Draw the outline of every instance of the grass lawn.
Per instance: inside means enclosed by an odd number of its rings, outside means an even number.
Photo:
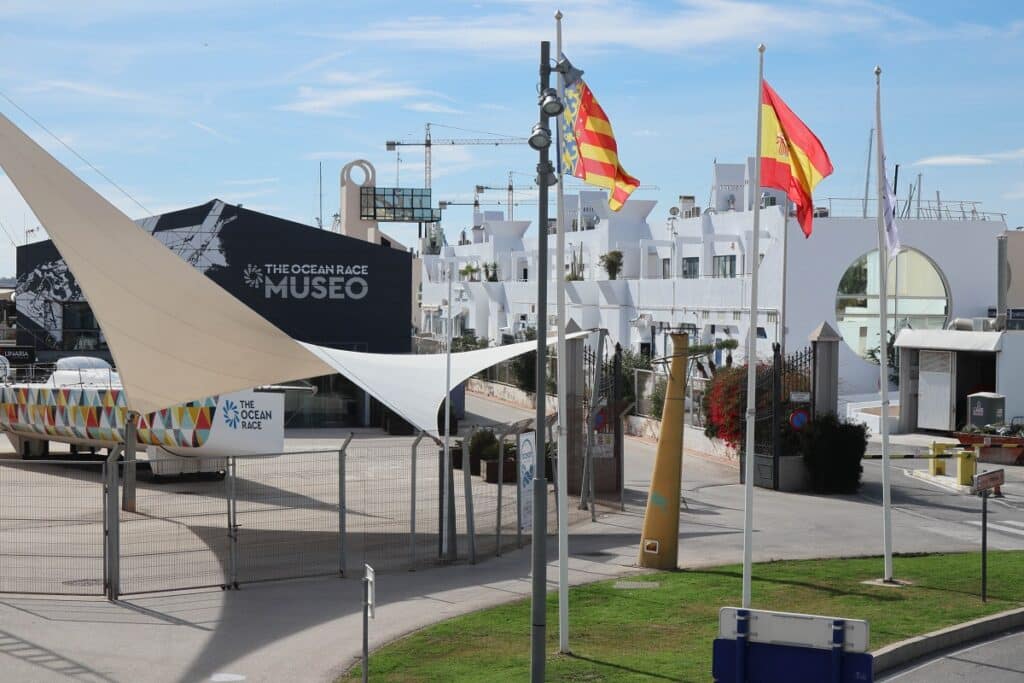
[[[614,588],[615,580],[570,589],[572,656],[557,655],[557,595],[548,594],[548,681],[710,681],[711,642],[717,634],[718,607],[738,604],[741,590],[741,568],[737,565],[710,569],[648,574],[626,580],[658,583],[658,588],[630,589]],[[901,588],[867,586],[860,582],[881,576],[882,558],[778,562],[754,565],[753,607],[866,619],[870,622],[870,649],[945,626],[1024,605],[1020,587],[1024,580],[1024,552],[989,552],[989,601],[980,601],[980,555],[976,553],[896,557],[895,575],[914,584]],[[518,602],[462,616],[421,630],[373,653],[370,659],[371,680],[400,682],[457,681],[521,681],[529,679],[529,601]],[[359,666],[340,680],[357,680]]]

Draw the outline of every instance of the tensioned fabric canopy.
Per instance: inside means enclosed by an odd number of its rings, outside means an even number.
[[[444,355],[363,354],[319,347],[294,340],[165,247],[67,169],[6,118],[0,114],[0,165],[40,220],[81,287],[101,327],[121,377],[130,409],[145,413],[216,394],[337,372],[342,373],[420,430],[437,433],[437,411],[445,396]],[[536,344],[529,342],[452,355],[452,385],[496,363],[532,350]]]

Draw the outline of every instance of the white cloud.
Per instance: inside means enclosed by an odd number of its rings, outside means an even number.
[[[411,111],[426,113],[457,114],[461,114],[464,112],[444,105],[431,102],[417,102],[405,106],[404,108]]]
[[[117,89],[97,84],[64,80],[46,80],[24,89],[28,92],[44,92],[59,91],[72,93],[85,96],[103,99],[111,99],[129,101],[141,101],[147,99],[146,94],[130,91]]]
[[[990,165],[997,162],[1006,161],[1024,160],[1024,148],[983,154],[959,154],[941,155],[926,157],[914,162],[916,166],[975,166]]]
[[[1007,192],[1001,195],[1002,198],[1008,200],[1024,200],[1024,183],[1018,183]]]
[[[228,142],[237,142],[235,139],[228,136],[213,128],[198,121],[190,121],[189,123],[194,127],[213,136]]]
[[[660,134],[658,132],[650,129],[638,129],[631,131],[632,135],[639,137],[656,137]]]
[[[239,179],[233,180],[228,180],[223,182],[224,185],[237,186],[251,186],[260,185],[275,184],[279,182],[279,178],[275,177],[269,177],[267,178]]]
[[[913,165],[920,166],[973,166],[988,165],[994,163],[991,159],[978,155],[942,155],[923,158],[913,163]]]
[[[366,157],[364,152],[340,151],[316,151],[303,154],[301,159],[305,161],[338,160],[345,160],[347,161]]]
[[[317,114],[343,114],[353,107],[362,104],[395,101],[435,95],[435,93],[407,84],[397,83],[379,82],[375,83],[359,83],[352,87],[339,88],[302,86],[298,90],[297,99],[278,108],[283,110]]]
[[[852,12],[846,17],[839,8],[827,12],[805,3],[786,6],[770,5],[742,0],[686,0],[670,10],[657,12],[629,3],[617,4],[613,10],[598,3],[585,3],[568,13],[564,21],[568,52],[573,53],[603,49],[626,48],[668,53],[690,51],[709,45],[738,40],[754,40],[767,35],[829,35],[880,23],[880,19],[862,11]],[[552,23],[549,3],[527,3],[520,11],[485,16],[471,15],[466,18],[426,16],[379,22],[359,31],[342,35],[347,40],[399,44],[404,47],[495,53],[533,54],[545,25]],[[572,43],[575,36],[580,42]]]

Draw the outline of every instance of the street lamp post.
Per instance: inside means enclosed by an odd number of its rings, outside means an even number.
[[[538,206],[538,261],[536,393],[536,473],[534,483],[534,512],[532,528],[532,586],[531,683],[543,683],[545,675],[546,603],[546,568],[547,481],[545,467],[546,446],[545,442],[547,318],[548,246],[548,187],[557,181],[549,156],[551,137],[548,118],[561,112],[561,104],[551,84],[550,42],[544,40],[540,45],[539,123],[535,125],[527,143],[539,153],[536,178],[539,189]]]

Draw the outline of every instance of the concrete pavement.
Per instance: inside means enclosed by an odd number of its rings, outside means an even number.
[[[245,585],[241,591],[199,591],[141,596],[114,605],[100,600],[0,595],[0,680],[36,681],[61,680],[149,681],[208,680],[330,680],[359,657],[361,586],[357,580],[312,579],[299,581]],[[853,496],[792,495],[757,489],[755,495],[755,560],[877,554],[881,552],[880,463],[867,461],[863,491]],[[371,646],[377,646],[437,620],[529,595],[529,549],[478,564],[378,575],[379,611],[371,626]],[[734,469],[717,462],[687,457],[683,469],[685,507],[681,517],[680,564],[691,567],[740,562],[742,545],[743,497]],[[627,439],[626,508],[572,528],[570,578],[575,584],[633,572],[655,445]],[[978,548],[977,500],[932,487],[899,471],[894,478],[894,535],[897,552],[974,550]],[[1004,505],[991,507],[992,521],[1021,534],[998,530],[990,538],[993,548],[1024,548],[1024,480],[1009,482]],[[469,407],[478,421],[518,419],[530,412],[469,397]],[[558,568],[548,565],[549,586],[554,587]],[[899,469],[920,466],[921,461],[899,461]],[[556,558],[554,542],[550,542],[548,557]]]

